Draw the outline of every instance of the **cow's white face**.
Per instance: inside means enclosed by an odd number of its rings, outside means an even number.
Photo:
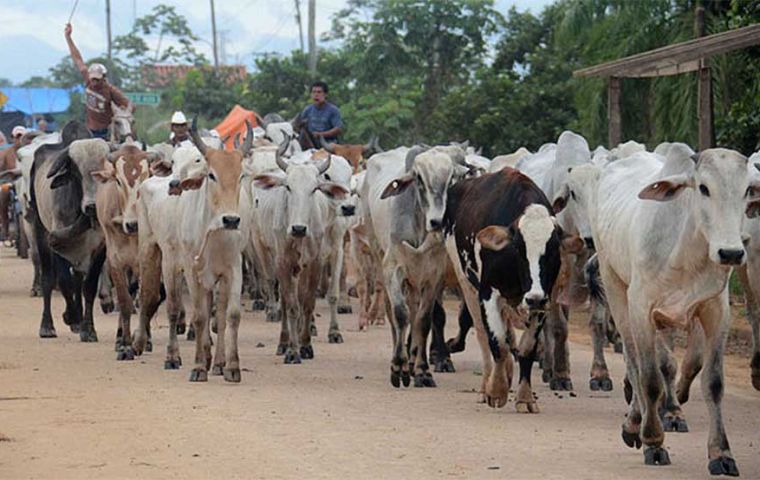
[[[561,212],[579,235],[590,248],[593,243],[588,210],[590,199],[586,197],[598,183],[601,172],[600,168],[592,164],[586,164],[570,168],[566,180],[560,187],[552,202],[555,213]],[[574,233],[560,221],[560,216],[558,215],[558,222],[566,233]]]
[[[347,189],[335,183],[322,181],[319,178],[319,171],[315,163],[309,161],[301,163],[289,164],[284,178],[276,174],[268,174],[260,175],[254,178],[254,185],[261,189],[280,188],[285,188],[285,201],[283,206],[287,220],[286,234],[294,238],[308,238],[313,234],[314,216],[319,214],[315,196],[319,190],[330,198],[344,198],[348,193]]]
[[[668,176],[649,185],[639,194],[639,198],[666,201],[677,197],[681,191],[688,190],[691,196],[690,208],[693,212],[697,229],[707,241],[709,258],[716,264],[727,265],[742,265],[747,258],[741,236],[741,228],[749,200],[755,199],[755,191],[760,191],[760,183],[749,177],[746,157],[735,151],[717,148],[704,151],[695,156],[697,164],[684,162],[687,167],[683,172]]]
[[[419,202],[423,209],[425,217],[425,227],[428,232],[437,231],[442,228],[447,198],[447,191],[452,182],[454,170],[450,157],[444,153],[432,152],[425,152],[416,157],[412,171],[416,179],[416,190]]]

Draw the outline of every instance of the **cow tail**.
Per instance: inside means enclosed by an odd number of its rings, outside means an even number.
[[[597,254],[594,254],[587,262],[585,266],[585,279],[588,286],[590,297],[603,306],[607,306],[606,293],[600,276],[599,267],[599,262]]]

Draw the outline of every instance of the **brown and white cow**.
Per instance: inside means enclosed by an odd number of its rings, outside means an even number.
[[[130,360],[135,358],[130,347],[132,342],[130,324],[130,319],[133,307],[132,298],[129,291],[128,274],[135,276],[139,273],[138,239],[138,212],[137,208],[139,188],[143,181],[150,177],[153,170],[166,175],[171,171],[170,164],[164,162],[159,153],[142,151],[138,146],[130,141],[122,146],[119,150],[110,154],[103,171],[92,172],[93,177],[101,183],[96,194],[97,216],[101,225],[106,242],[107,262],[119,307],[119,325],[116,342],[117,360]]]
[[[352,167],[355,174],[366,167],[366,159],[374,153],[382,152],[378,142],[378,137],[374,136],[369,143],[364,145],[356,144],[340,144],[325,141],[323,137],[320,138],[322,148],[332,154],[340,156],[348,160]]]

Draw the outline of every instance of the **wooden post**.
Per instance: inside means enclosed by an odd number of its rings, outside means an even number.
[[[213,53],[214,67],[217,71],[219,67],[218,53],[217,42],[217,35],[215,17],[215,9],[214,0],[210,0],[211,17],[212,25],[212,43]]]
[[[703,58],[700,61],[700,68],[698,72],[698,110],[699,132],[699,151],[714,147],[713,114],[713,102],[711,78],[711,72],[708,60]],[[706,34],[704,20],[705,11],[703,6],[697,6],[695,13],[695,37],[702,37]]]
[[[107,37],[107,56],[110,63],[112,60],[112,44],[111,21],[111,9],[110,0],[106,0],[106,15]],[[109,63],[109,69],[111,66]]]
[[[620,104],[621,79],[618,77],[609,77],[608,90],[608,148],[612,149],[622,142],[622,128]]]

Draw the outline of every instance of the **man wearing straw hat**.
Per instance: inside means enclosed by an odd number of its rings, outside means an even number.
[[[83,60],[81,54],[71,38],[72,28],[71,24],[67,23],[64,32],[71,56],[76,66],[82,75],[85,83],[86,111],[86,125],[94,137],[108,139],[108,131],[113,115],[111,102],[123,108],[129,107],[134,112],[134,107],[119,89],[109,83],[106,76],[107,72],[106,67],[99,63],[93,63],[88,68]]]

